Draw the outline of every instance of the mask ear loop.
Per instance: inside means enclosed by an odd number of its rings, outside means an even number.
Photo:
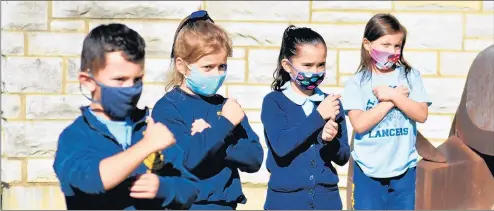
[[[79,89],[82,95],[88,99],[90,101],[94,103],[96,103],[100,104],[102,103],[89,97],[83,92],[82,88],[82,84],[80,82],[79,84]],[[97,83],[96,80],[94,78],[92,73],[91,70],[88,70],[88,73],[91,79],[93,79],[96,83],[97,84],[99,85],[98,81]]]

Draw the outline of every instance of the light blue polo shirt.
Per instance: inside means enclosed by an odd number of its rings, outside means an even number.
[[[295,92],[290,84],[292,82],[286,82],[282,88],[282,92],[289,100],[302,107],[303,111],[308,117],[312,112],[314,108],[314,102],[318,102],[323,101],[325,97],[323,92],[318,88],[315,88],[314,91],[313,95],[309,96],[306,96]]]
[[[90,109],[89,109],[91,113],[92,114],[103,124],[107,127],[110,133],[114,136],[117,141],[122,147],[124,150],[128,147],[129,147],[131,143],[132,133],[134,125],[133,124],[130,120],[130,118],[128,118],[124,121],[113,121],[102,118],[97,115]]]
[[[417,132],[416,122],[410,119],[401,111],[396,107],[391,109],[381,122],[364,134],[355,133],[354,148],[351,155],[367,176],[378,178],[388,178],[401,175],[409,168],[415,167],[417,164],[418,154],[415,147]],[[347,114],[351,110],[361,110],[366,111],[376,106],[379,102],[372,92],[372,88],[384,85],[392,87],[402,85],[407,86],[410,91],[409,98],[417,102],[426,102],[430,107],[431,103],[428,95],[423,86],[423,83],[419,71],[413,69],[405,78],[404,67],[397,67],[395,71],[385,74],[377,74],[373,73],[369,79],[369,72],[364,73],[360,71],[345,84],[343,106]]]

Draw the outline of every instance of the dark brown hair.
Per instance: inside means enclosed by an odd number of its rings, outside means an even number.
[[[145,50],[146,44],[144,40],[137,32],[123,24],[115,23],[107,24],[100,25],[91,30],[91,31],[85,38],[83,44],[81,55],[81,65],[80,69],[84,72],[90,70],[95,75],[99,69],[105,68],[106,64],[106,53],[122,51],[122,55],[127,61],[143,65],[145,57]]]
[[[285,71],[282,65],[282,60],[286,58],[286,59],[290,60],[291,57],[297,55],[298,47],[304,44],[323,44],[326,48],[326,44],[322,36],[318,33],[309,28],[303,27],[298,28],[293,25],[289,25],[285,30],[283,35],[281,47],[278,59],[277,67],[273,74],[274,80],[272,83],[271,88],[279,92],[285,83],[291,80],[289,73]]]
[[[407,31],[405,27],[397,20],[397,18],[390,14],[385,14],[381,13],[375,15],[370,19],[366,25],[363,38],[367,39],[369,42],[373,42],[383,36],[388,35],[399,33],[403,33],[403,37],[402,44],[400,52],[400,57],[399,62],[405,69],[405,75],[409,74],[412,68],[410,64],[405,61],[403,54],[403,50],[405,46],[406,41]],[[373,60],[368,51],[364,48],[364,44],[362,41],[361,50],[361,61],[359,66],[357,70],[357,73],[365,71],[363,76],[371,77],[372,72]],[[362,77],[363,79],[367,77]],[[369,75],[366,74],[369,73]]]

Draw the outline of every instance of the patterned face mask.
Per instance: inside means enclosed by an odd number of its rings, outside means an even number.
[[[326,69],[322,72],[317,73],[305,72],[300,71],[294,67],[292,63],[288,61],[288,62],[297,73],[296,73],[295,77],[292,77],[292,81],[293,81],[299,85],[302,89],[307,90],[312,90],[316,88],[317,86],[321,84],[325,77]]]
[[[377,68],[382,70],[386,70],[390,68],[398,62],[400,58],[400,53],[391,53],[383,51],[375,50],[377,49],[372,48],[371,52],[370,50],[370,55],[373,59]]]
[[[226,75],[225,73],[217,76],[208,76],[196,69],[187,65],[187,67],[191,70],[191,74],[190,75],[185,77],[187,87],[191,89],[191,91],[197,94],[204,96],[211,96],[215,94],[221,86],[224,80],[225,80]]]

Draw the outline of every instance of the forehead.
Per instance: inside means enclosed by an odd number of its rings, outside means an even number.
[[[206,63],[213,64],[222,63],[226,62],[227,58],[227,52],[223,50],[220,51],[220,52],[209,54],[204,56],[199,59],[196,63]]]
[[[297,54],[295,58],[296,59],[302,62],[305,61],[309,62],[310,61],[315,62],[324,61],[326,58],[326,48],[323,44],[319,43],[317,44],[305,44],[298,46],[297,50]]]
[[[395,34],[391,34],[385,35],[376,40],[376,42],[380,42],[380,43],[384,42],[391,43],[401,43],[403,39],[404,35],[403,33],[393,33]]]
[[[128,61],[124,58],[122,52],[110,52],[112,53],[107,53],[105,56],[105,67],[99,70],[98,74],[102,75],[111,76],[130,76],[142,74],[143,70],[143,64],[141,63],[136,63]]]

